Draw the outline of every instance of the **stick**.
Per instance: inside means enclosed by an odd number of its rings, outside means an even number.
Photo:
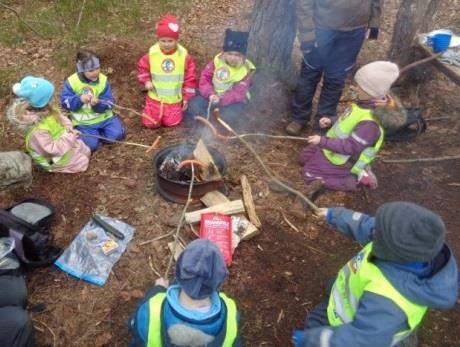
[[[303,137],[290,136],[278,135],[274,135],[258,133],[248,133],[239,135],[241,138],[250,136],[254,137],[258,136],[259,137],[265,137],[279,139],[285,139],[303,141],[308,141],[308,139]],[[232,136],[227,139],[237,139],[237,136]]]
[[[161,274],[154,268],[151,256],[149,256],[149,265],[153,273],[159,277],[161,277]]]
[[[86,1],[87,0],[83,0],[79,14],[77,23],[76,24],[76,31],[79,27],[80,23],[84,9]]]
[[[20,22],[21,22],[28,28],[38,36],[42,38],[45,38],[39,33],[31,26],[20,17],[17,11],[13,8],[4,4],[5,3],[0,2],[0,6],[5,8],[13,12],[16,16]]]
[[[156,146],[161,138],[161,136],[158,136],[156,140],[150,146],[142,144],[132,142],[116,140],[114,139],[110,139],[99,135],[91,134],[80,133],[79,136],[89,137],[96,138],[110,142],[117,143],[145,148],[147,148],[146,153],[147,153],[153,150]]]
[[[143,242],[139,243],[139,246],[142,246],[153,242],[161,239],[166,238],[174,234],[174,230],[168,233],[154,238]]]
[[[381,160],[385,163],[406,163],[419,162],[438,161],[460,159],[460,155],[457,155],[453,156],[446,156],[427,158],[423,158],[403,159],[383,159]]]
[[[39,323],[41,324],[49,330],[53,337],[53,347],[56,346],[56,336],[52,329],[47,325],[43,322],[40,321],[33,318],[32,317],[32,321],[37,322],[35,323]]]
[[[438,58],[442,55],[443,52],[441,52],[420,60],[407,65],[400,70],[400,75],[401,75],[410,69],[421,64],[425,63]]]
[[[172,254],[170,258],[165,272],[163,278],[168,278],[168,276],[177,247],[177,245],[179,237],[179,232],[184,220],[185,216],[185,214],[190,203],[192,201],[191,196],[193,187],[194,179],[194,166],[193,163],[191,167],[192,169],[192,175],[189,187],[188,196],[187,201],[181,214],[177,228],[175,232],[174,239],[174,244]]]
[[[267,175],[279,185],[288,191],[296,195],[304,201],[315,213],[319,210],[317,206],[310,200],[301,193],[282,182],[281,180],[272,173],[249,143],[242,138],[225,122],[221,119],[219,113],[218,115],[219,109],[215,109],[216,117],[219,123],[232,133],[236,138],[243,143],[254,156],[257,160]]]
[[[285,221],[294,231],[299,232],[301,231],[293,224],[293,223],[289,221],[282,210],[280,208],[281,215],[282,213],[283,218]]]

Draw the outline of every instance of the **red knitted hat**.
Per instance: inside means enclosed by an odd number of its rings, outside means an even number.
[[[180,30],[179,29],[179,25],[177,20],[174,16],[170,15],[166,15],[162,17],[161,17],[159,22],[157,23],[156,30],[157,37],[160,38],[164,37],[176,39],[176,41],[179,37]]]

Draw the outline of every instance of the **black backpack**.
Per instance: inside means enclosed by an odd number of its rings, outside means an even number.
[[[421,113],[421,110],[417,108],[413,109],[406,109],[406,121],[403,125],[396,129],[387,129],[385,132],[385,140],[394,142],[401,141],[409,141],[415,139],[419,135],[423,133],[427,128],[426,122]]]
[[[15,247],[14,252],[25,267],[33,268],[51,265],[58,258],[61,253],[61,249],[55,246],[49,232],[50,225],[55,214],[55,208],[48,201],[41,199],[27,199],[7,209],[0,209],[0,237],[13,237],[15,240]]]

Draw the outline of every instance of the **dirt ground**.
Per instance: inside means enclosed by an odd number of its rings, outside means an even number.
[[[180,214],[184,206],[167,202],[156,193],[154,182],[153,156],[138,148],[120,145],[105,145],[93,154],[88,172],[73,175],[49,174],[35,169],[33,182],[27,186],[19,186],[0,192],[1,207],[5,207],[30,196],[49,199],[58,210],[52,230],[57,244],[65,249],[95,211],[123,220],[136,228],[135,235],[127,250],[115,266],[105,286],[101,288],[73,278],[54,267],[39,269],[27,274],[30,307],[43,303],[47,307],[43,312],[32,314],[39,346],[126,346],[129,340],[127,321],[137,302],[157,277],[155,271],[164,273],[170,256],[165,239],[142,246],[141,243],[174,230],[168,221]],[[288,214],[294,199],[270,192],[261,169],[247,150],[237,142],[221,143],[215,142],[211,144],[224,154],[228,167],[225,180],[230,200],[241,198],[240,175],[245,174],[251,183],[257,211],[263,225],[259,236],[239,244],[223,290],[237,300],[242,318],[242,334],[246,346],[290,346],[291,331],[302,326],[304,318],[324,296],[326,283],[359,248],[309,213],[304,220]],[[407,105],[419,105],[428,121],[428,131],[411,143],[387,143],[373,167],[379,179],[379,189],[372,191],[358,191],[353,193],[329,192],[322,194],[316,202],[320,207],[341,206],[373,214],[378,206],[386,201],[405,200],[416,202],[434,210],[443,217],[448,229],[447,239],[456,253],[460,255],[460,221],[457,210],[460,188],[460,161],[450,160],[394,164],[384,163],[381,159],[435,157],[460,154],[458,88],[445,78],[427,65],[426,75],[431,76],[419,87],[396,90]],[[109,73],[117,104],[141,111],[144,97],[136,81],[136,62],[152,42],[135,42],[113,37],[92,46],[102,57],[103,70]],[[212,28],[206,44],[189,47],[200,69],[219,49],[225,27],[247,27],[252,1],[236,1],[243,5],[237,12],[218,7],[206,18],[198,17],[201,6],[197,0],[193,11],[182,18],[186,31],[183,41],[196,42],[202,28]],[[293,182],[300,191],[304,188],[297,159],[303,143],[281,140],[259,140],[250,141],[269,167]],[[460,309],[458,304],[451,312],[430,311],[421,332],[421,347],[459,346]],[[149,144],[159,135],[163,136],[160,147],[185,142],[196,143],[198,136],[193,125],[155,131],[143,129],[136,114],[124,111],[120,114],[127,128],[126,140]],[[268,95],[265,100],[251,108],[247,131],[256,131],[282,135],[290,110],[274,95]],[[27,47],[31,54],[21,55],[20,48],[5,48],[2,53],[10,62],[16,59],[23,64],[30,64],[31,72],[44,74],[60,86],[67,72],[53,69],[49,56],[56,47],[53,41]],[[381,38],[378,43],[367,43],[359,59],[359,65],[373,59],[384,58],[398,1],[388,1]],[[0,139],[1,151],[16,150],[22,146],[22,141],[6,123],[2,122],[4,136]],[[183,239],[190,240],[195,237],[188,226],[181,233]],[[8,98],[0,101],[2,111],[9,102]],[[220,2],[207,0],[209,6]],[[149,266],[150,258],[155,272]]]

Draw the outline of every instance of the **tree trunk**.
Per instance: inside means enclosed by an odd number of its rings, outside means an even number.
[[[256,0],[254,6],[251,18],[252,25],[250,29],[248,54],[254,61],[259,71],[270,74],[275,80],[292,83],[293,75],[293,69],[291,57],[296,30],[295,0],[285,0],[281,1],[265,0]]]
[[[395,61],[401,67],[411,63],[414,59],[413,41],[416,34],[429,31],[440,2],[440,0],[401,0],[401,4],[398,12],[393,34],[389,55],[390,60]]]

